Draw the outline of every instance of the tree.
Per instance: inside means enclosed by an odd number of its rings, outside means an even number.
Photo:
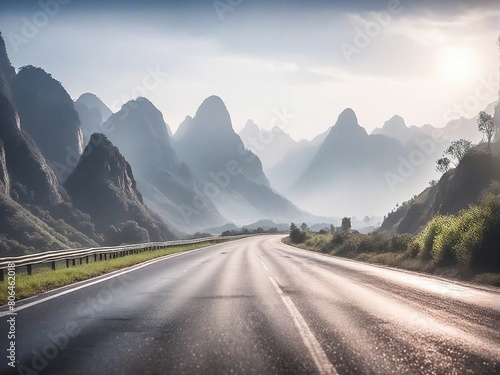
[[[308,229],[308,225],[306,223],[302,223],[300,227],[302,231],[306,231]]]
[[[444,157],[437,160],[437,164],[436,169],[437,171],[444,174],[445,173],[450,169],[450,165],[451,161],[446,157]]]
[[[335,228],[333,224],[331,224],[330,227],[330,233],[333,234],[335,233]]]
[[[293,243],[298,244],[303,243],[307,237],[307,233],[298,228],[295,224],[291,223],[293,224],[290,227],[290,238]]]
[[[473,143],[471,141],[464,139],[460,139],[455,141],[452,141],[450,146],[445,150],[444,155],[449,155],[452,159],[449,159],[456,167],[473,147]],[[453,159],[455,159],[456,161],[455,163]]]
[[[345,217],[342,220],[341,229],[345,232],[349,231],[351,228],[351,218]]]
[[[488,146],[488,150],[491,150],[491,141],[497,133],[499,129],[499,125],[495,119],[490,115],[484,111],[480,111],[477,122],[478,126],[478,130],[483,133],[483,137],[486,138]]]

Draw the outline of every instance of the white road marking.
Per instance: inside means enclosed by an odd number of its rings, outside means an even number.
[[[16,305],[14,311],[7,310],[0,313],[0,317],[11,315],[25,309],[56,298],[79,290],[108,280],[150,265],[168,259],[207,249],[213,247],[222,245],[220,244],[217,244],[209,246],[178,253],[168,255],[142,263],[138,265],[127,268],[120,272],[107,276],[94,281],[88,282],[88,280],[82,281],[73,285],[79,285],[72,288],[31,302],[20,305]],[[69,286],[65,286],[61,288],[66,288]],[[1,307],[6,307],[5,305]]]
[[[283,292],[275,280],[271,276],[269,278],[282,300],[293,319],[294,322],[305,345],[308,349],[313,359],[320,374],[338,374],[334,367],[328,359],[321,346],[312,332],[303,317],[298,310],[291,299],[286,295]]]
[[[267,267],[264,263],[264,262],[261,261],[261,262],[263,266],[266,270],[267,271],[269,271]]]

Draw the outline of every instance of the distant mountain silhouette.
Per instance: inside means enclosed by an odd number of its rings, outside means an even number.
[[[478,113],[471,118],[463,117],[458,117],[446,123],[444,127],[435,127],[428,124],[420,127],[414,126],[408,127],[400,116],[394,116],[384,124],[382,128],[377,128],[373,130],[372,134],[381,134],[398,140],[405,144],[416,139],[420,139],[432,137],[436,138],[444,144],[443,149],[447,147],[450,141],[457,140],[463,138],[471,141],[476,144],[481,141],[481,135],[478,131],[477,126]],[[495,103],[491,103],[483,110],[493,115]]]
[[[411,140],[423,134],[418,127],[408,127],[402,117],[398,115],[396,115],[384,123],[383,127],[374,129],[371,134],[376,135],[378,134],[383,135],[399,140],[403,144],[407,144]]]
[[[42,69],[31,66],[22,67],[16,76],[12,79],[11,84],[14,99],[20,116],[23,129],[31,135],[44,155],[51,163],[59,180],[63,181],[73,169],[83,149],[83,137],[79,118],[72,100],[62,85]]]
[[[291,149],[284,155],[283,160],[268,170],[266,174],[272,185],[277,191],[285,194],[301,175],[305,172],[318,150],[328,135],[330,128],[328,130],[320,134],[310,141],[304,140],[299,141],[295,147]]]
[[[204,101],[198,109],[194,118],[187,118],[174,136],[176,141],[175,146],[180,159],[185,161],[198,179],[204,184],[204,194],[213,200],[223,215],[232,221],[257,220],[262,218],[290,220],[294,218],[302,217],[303,212],[287,200],[272,190],[268,180],[263,172],[261,162],[257,156],[245,148],[239,136],[234,132],[229,114],[222,100],[216,96],[211,96]]]
[[[392,199],[390,189],[385,178],[385,171],[397,170],[398,164],[398,156],[405,155],[405,148],[399,141],[380,135],[368,135],[364,128],[359,125],[354,111],[348,108],[339,115],[338,119],[307,168],[290,190],[290,197],[307,209],[316,208],[316,212],[323,208],[323,215],[327,212],[338,215],[362,215],[380,212],[383,208]]]
[[[75,206],[84,212],[88,213],[100,231],[106,231],[111,225],[124,224],[128,221],[135,221],[138,226],[147,230],[150,240],[155,241],[167,240],[173,238],[166,225],[145,206],[141,195],[137,189],[136,183],[130,166],[114,145],[103,134],[94,133],[76,168],[68,178],[64,185]]]
[[[103,124],[112,114],[111,110],[95,95],[91,93],[84,93],[74,103],[75,108],[78,113],[81,123],[84,141],[84,145],[88,144],[90,137],[93,133],[105,131],[102,127]]]
[[[139,187],[143,193],[147,203],[154,210],[168,223],[184,231],[203,228],[212,225],[218,225],[226,222],[209,198],[205,200],[202,209],[196,208],[199,197],[204,197],[200,185],[186,164],[180,162],[172,146],[167,126],[160,111],[148,100],[144,98],[139,98],[125,104],[120,111],[109,118],[104,127],[110,129],[109,138],[115,144],[130,163],[137,179]]]
[[[260,129],[252,120],[248,120],[244,128],[238,133],[246,148],[250,150],[258,156],[262,163],[265,173],[281,162],[289,151],[294,150],[298,147],[298,143],[280,128],[276,126],[270,130],[264,129]]]

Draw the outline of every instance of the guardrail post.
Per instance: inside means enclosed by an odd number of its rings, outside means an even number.
[[[69,268],[69,259],[66,259],[66,268]]]
[[[88,265],[89,261],[89,256],[84,257],[86,258],[86,262]]]
[[[53,261],[51,263],[51,268],[52,270],[56,270],[56,263],[57,262]]]
[[[84,264],[83,263],[83,259],[81,256],[79,260],[80,265]]]
[[[3,269],[1,270],[0,271],[0,282],[3,282],[5,279],[5,273],[4,275],[5,270]]]
[[[27,265],[27,274],[30,275],[32,274],[32,265]]]
[[[72,266],[76,266],[76,259],[72,259]]]

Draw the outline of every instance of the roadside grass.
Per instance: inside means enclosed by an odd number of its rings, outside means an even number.
[[[55,270],[51,270],[46,268],[40,269],[34,269],[32,276],[25,273],[16,273],[15,282],[16,300],[20,300],[35,295],[77,282],[85,280],[160,257],[176,253],[202,248],[213,245],[210,241],[196,244],[165,248],[136,254],[128,255],[123,257],[89,263],[68,268],[60,268]],[[5,281],[0,283],[0,305],[7,304],[8,288],[7,277]],[[226,242],[230,240],[224,240],[216,243]]]
[[[428,254],[415,254],[415,250],[411,245],[413,240],[408,237],[394,237],[381,240],[378,235],[363,235],[356,233],[350,234],[338,234],[334,235],[328,234],[309,234],[306,240],[300,244],[294,244],[288,236],[281,241],[288,245],[303,249],[332,255],[369,263],[382,265],[450,278],[481,284],[500,286],[500,273],[482,273],[463,266],[459,264],[443,264],[440,258],[434,258]]]

